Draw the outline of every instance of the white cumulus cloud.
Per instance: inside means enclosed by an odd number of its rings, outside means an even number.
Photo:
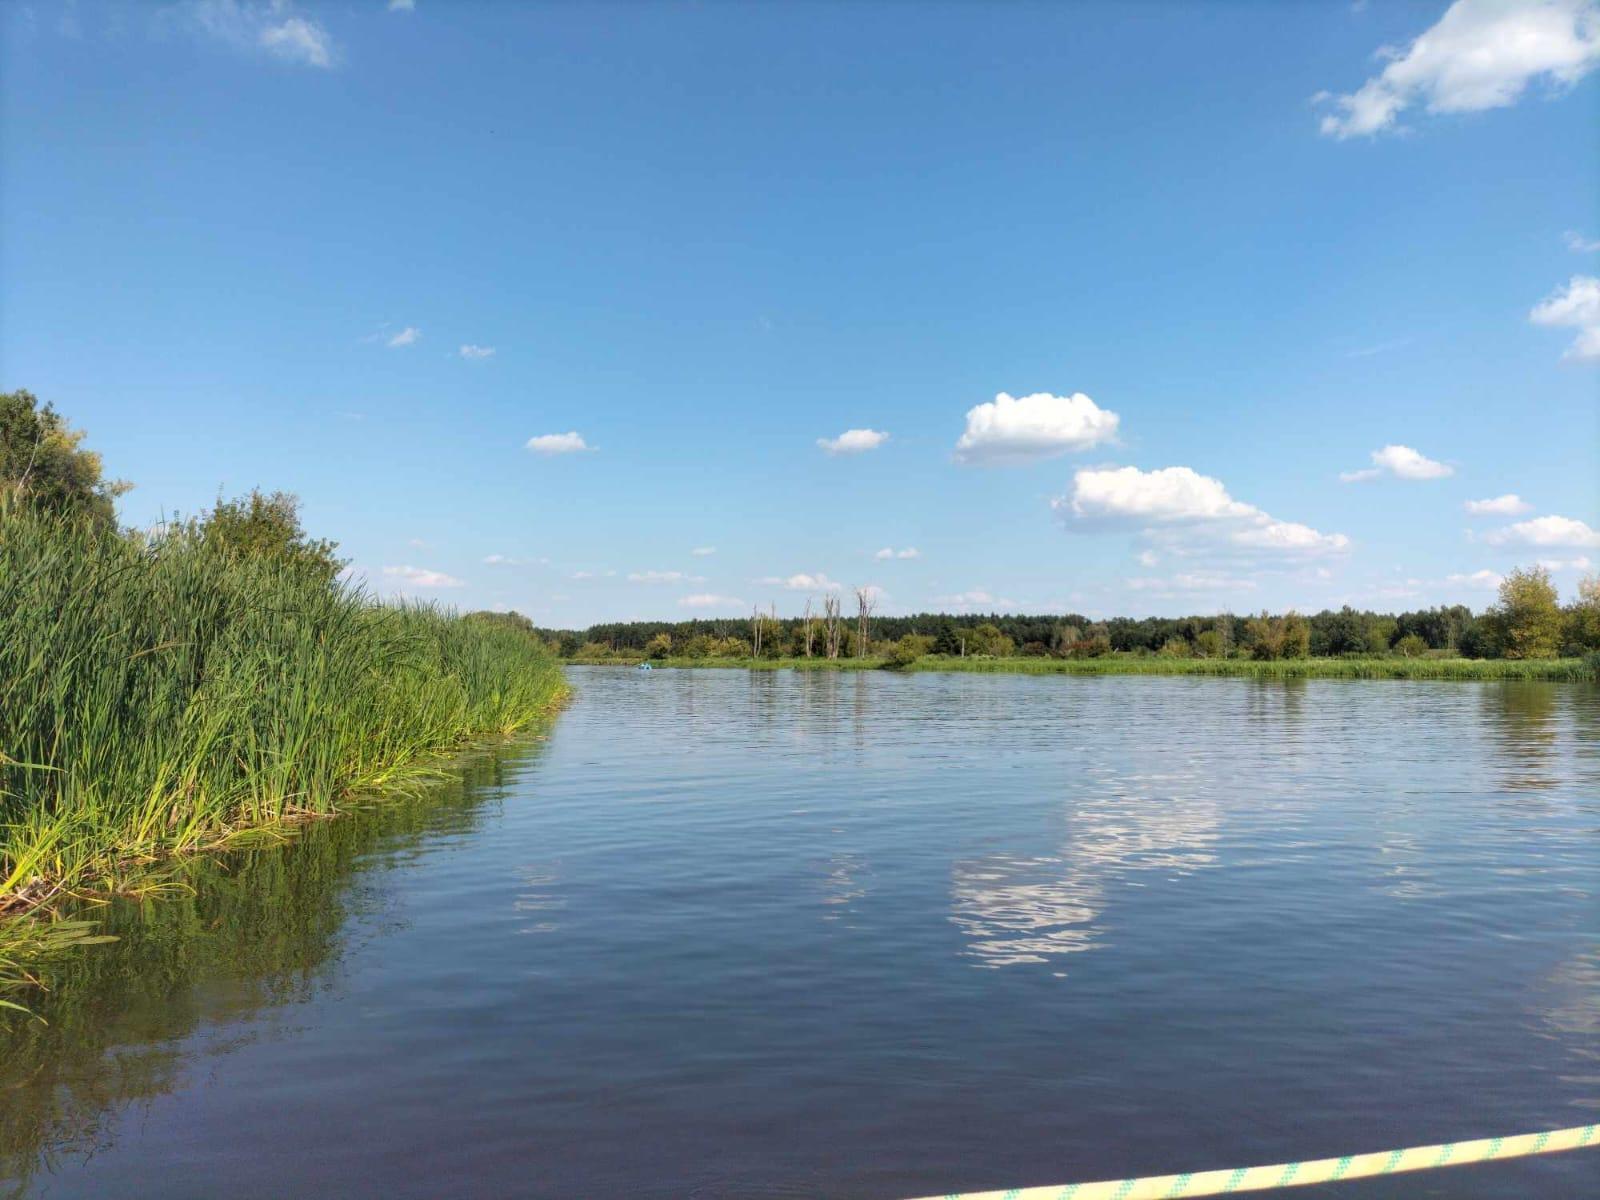
[[[1547,515],[1514,524],[1486,535],[1485,541],[1497,546],[1518,545],[1547,547],[1600,548],[1600,533],[1581,520],[1557,515]]]
[[[891,547],[885,547],[875,552],[874,559],[879,561],[916,559],[920,557],[920,551],[914,547],[908,547],[897,550]]]
[[[1533,506],[1512,492],[1497,497],[1466,501],[1464,505],[1466,511],[1473,515],[1520,515],[1531,510]]]
[[[1344,482],[1357,482],[1373,479],[1386,474],[1397,478],[1409,480],[1429,480],[1447,477],[1455,473],[1452,467],[1428,458],[1412,448],[1402,445],[1390,444],[1370,453],[1374,467],[1340,473],[1339,479]]]
[[[1542,81],[1559,88],[1574,84],[1600,62],[1600,6],[1593,0],[1456,0],[1436,23],[1405,48],[1383,47],[1377,54],[1387,65],[1353,93],[1335,96],[1323,92],[1315,99],[1332,104],[1335,110],[1322,118],[1321,133],[1340,139],[1372,135],[1396,129],[1402,112],[1417,105],[1432,114],[1478,111],[1513,105],[1534,81]]]
[[[681,607],[696,609],[743,609],[744,601],[738,598],[709,593],[696,593],[679,598],[678,603]]]
[[[1564,290],[1560,290],[1530,310],[1529,319],[1535,324],[1553,327],[1567,327],[1577,330],[1576,338],[1562,357],[1586,361],[1600,359],[1600,278],[1589,276],[1573,276]]]
[[[869,429],[848,429],[836,438],[817,438],[817,445],[830,455],[843,455],[863,453],[877,448],[890,438],[888,433]]]
[[[1324,534],[1304,524],[1278,520],[1253,505],[1232,498],[1221,481],[1181,466],[1144,471],[1134,467],[1084,468],[1075,473],[1071,493],[1052,500],[1052,507],[1071,527],[1142,526],[1147,536],[1179,528],[1189,528],[1197,540],[1241,550],[1306,556],[1342,552],[1350,546],[1350,539],[1342,533]]]
[[[496,352],[494,347],[471,344],[464,344],[460,346],[459,353],[462,358],[470,360],[481,360],[493,356]]]
[[[1065,396],[1037,393],[1018,398],[1002,392],[991,402],[977,405],[966,413],[966,429],[956,444],[954,456],[958,462],[991,465],[1036,461],[1090,448],[1114,439],[1121,419],[1116,413],[1101,408],[1083,392]]]
[[[381,569],[384,575],[399,579],[404,583],[417,588],[452,588],[464,586],[464,581],[440,571],[406,565],[385,566]]]
[[[534,453],[547,456],[584,452],[591,449],[582,436],[574,430],[566,433],[557,433],[534,436],[527,440],[525,448]]]

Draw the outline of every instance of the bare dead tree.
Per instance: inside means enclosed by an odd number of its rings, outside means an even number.
[[[812,656],[814,633],[814,629],[812,617],[812,598],[808,596],[805,603],[803,619],[803,635],[804,657],[808,659]]]
[[[874,590],[868,587],[861,587],[855,591],[858,604],[857,658],[865,658],[870,644],[870,619],[876,603]]]
[[[759,658],[761,653],[761,639],[762,635],[761,616],[758,606],[753,606],[751,622],[753,658]]]
[[[824,610],[824,627],[827,658],[838,659],[840,651],[840,599],[835,593],[826,593],[823,598]]]

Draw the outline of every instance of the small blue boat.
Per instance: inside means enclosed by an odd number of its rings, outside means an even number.
[[[653,669],[652,665],[648,662],[641,662],[636,669],[642,671],[649,671]]]

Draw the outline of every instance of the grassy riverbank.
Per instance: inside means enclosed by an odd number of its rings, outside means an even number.
[[[550,711],[566,692],[559,668],[540,642],[518,631],[417,606],[386,605],[293,561],[242,554],[186,528],[152,540],[14,505],[0,509],[0,975],[71,933],[20,914],[50,910],[64,897],[145,886],[159,862],[303,818],[330,815],[351,797],[406,790],[438,775],[441,757],[472,743],[509,736]]]
[[[1127,655],[1109,655],[1087,659],[942,657],[926,656],[900,670],[1045,675],[1169,675],[1236,676],[1269,679],[1329,678],[1338,679],[1531,680],[1586,681],[1600,680],[1600,661],[1596,657],[1522,660],[1419,657],[1282,659],[1278,660],[1173,658]],[[828,659],[668,658],[651,663],[654,667],[675,669],[844,670],[880,669],[889,665],[885,658]],[[634,666],[641,659],[586,664],[610,666]]]

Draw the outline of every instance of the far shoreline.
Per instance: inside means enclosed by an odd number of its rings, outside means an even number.
[[[1600,664],[1590,658],[1525,659],[1409,658],[1314,658],[1274,660],[1121,656],[1075,659],[1031,657],[1005,658],[923,656],[911,664],[891,666],[886,658],[675,658],[647,659],[641,655],[621,655],[605,659],[563,658],[563,665],[628,668],[649,664],[652,669],[678,670],[715,669],[828,671],[891,670],[897,673],[941,672],[946,673],[1054,675],[1149,675],[1258,678],[1263,679],[1360,679],[1593,682],[1600,680]]]

